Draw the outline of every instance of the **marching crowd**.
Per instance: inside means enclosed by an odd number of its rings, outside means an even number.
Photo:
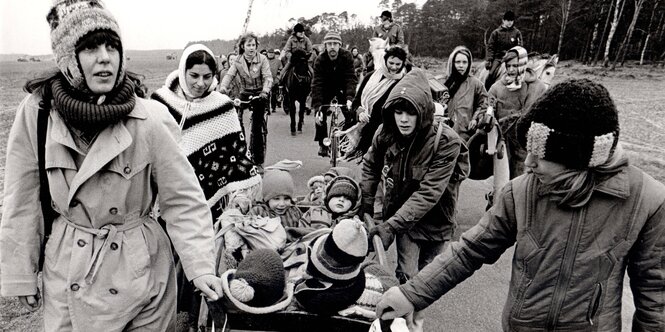
[[[483,82],[471,75],[472,53],[464,45],[454,49],[447,60],[444,97],[435,99],[428,74],[411,63],[401,28],[385,10],[371,36],[388,42],[383,56],[366,62],[357,48],[344,49],[340,33],[330,30],[323,39],[324,49],[319,55],[299,22],[282,50],[259,51],[259,38],[251,32],[240,37],[237,50],[221,61],[205,46],[197,43],[184,49],[177,69],[167,76],[163,86],[149,96],[138,75],[128,70],[120,29],[113,15],[98,1],[57,0],[47,17],[57,69],[25,84],[28,95],[20,104],[7,143],[3,213],[0,228],[0,295],[17,298],[31,311],[43,306],[45,331],[89,331],[174,330],[177,311],[188,312],[190,328],[196,330],[202,293],[211,311],[220,306],[257,314],[295,309],[320,314],[391,320],[404,316],[409,331],[423,330],[423,309],[514,245],[511,280],[502,320],[504,331],[620,331],[623,278],[627,270],[635,306],[634,331],[665,331],[665,186],[629,163],[621,147],[618,110],[605,86],[586,79],[569,79],[548,88],[529,70],[520,32],[513,25],[516,15],[509,10],[489,39],[486,67],[491,77]],[[311,77],[311,106],[315,113],[319,155],[328,157],[326,107],[333,101],[341,102],[346,131],[354,127],[359,137],[345,150],[346,158],[361,165],[355,168],[335,167],[309,179],[306,197],[297,196],[291,171],[303,166],[299,161],[283,160],[264,168],[267,139],[266,116],[277,107],[277,88],[298,65],[287,60],[302,50],[306,55],[306,71]],[[460,185],[470,172],[468,143],[476,132],[499,128],[507,145],[511,182],[495,190],[481,220],[454,242],[456,207]],[[398,262],[394,272],[366,258],[371,250],[386,249],[395,244]],[[248,138],[242,124],[242,110],[252,109]],[[373,248],[371,238],[379,238],[383,248]]]

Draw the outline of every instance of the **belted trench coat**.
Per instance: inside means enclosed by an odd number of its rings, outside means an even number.
[[[74,137],[57,110],[51,110],[47,130],[45,162],[53,208],[61,215],[54,221],[52,232],[46,244],[43,271],[44,320],[46,330],[104,331],[137,330],[163,331],[173,328],[175,312],[175,271],[169,238],[151,213],[157,199],[172,243],[181,258],[186,275],[190,280],[202,275],[214,273],[214,247],[211,215],[191,166],[176,142],[177,125],[164,107],[156,102],[137,98],[135,108],[121,121],[102,130],[86,152],[78,148]],[[38,263],[43,236],[43,226],[39,195],[39,181],[37,155],[37,116],[40,97],[31,94],[20,105],[8,139],[3,214],[0,226],[0,290],[3,296],[23,296],[37,294]]]

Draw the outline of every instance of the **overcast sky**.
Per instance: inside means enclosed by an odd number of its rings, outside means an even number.
[[[234,39],[240,34],[245,18],[249,0],[105,0],[104,3],[116,18],[122,31],[124,47],[130,50],[166,49],[179,49],[184,47],[189,40]],[[0,54],[17,53],[26,53],[32,55],[51,54],[49,28],[45,18],[54,0],[0,0]],[[287,28],[289,18],[305,17],[309,18],[323,12],[331,12],[340,13],[346,10],[351,14],[356,13],[359,18],[368,21],[371,16],[380,16],[377,0],[255,0],[248,29],[262,34],[278,28]]]

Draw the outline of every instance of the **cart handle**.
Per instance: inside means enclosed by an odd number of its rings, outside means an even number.
[[[380,265],[383,266],[387,266],[387,260],[386,253],[383,247],[383,244],[380,237],[378,235],[374,235],[371,240],[377,257]],[[375,226],[375,222],[368,212],[364,214],[364,219],[369,229]]]

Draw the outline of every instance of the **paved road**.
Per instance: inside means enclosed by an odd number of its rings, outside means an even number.
[[[501,331],[501,312],[507,296],[508,285],[510,278],[510,270],[513,248],[509,248],[494,265],[483,267],[472,276],[440,299],[427,309],[426,331]],[[279,108],[277,113],[273,113],[269,118],[268,150],[266,160],[266,166],[282,159],[303,160],[304,168],[294,172],[297,193],[303,194],[307,191],[306,182],[309,177],[325,172],[330,166],[328,159],[317,156],[317,143],[313,141],[314,133],[314,116],[306,116],[303,134],[290,136],[288,116]],[[461,233],[471,227],[480,219],[485,207],[484,193],[491,187],[486,181],[463,181],[460,191],[458,222]],[[624,331],[629,331],[630,314],[634,309],[630,292],[624,293]],[[391,248],[390,257],[394,265],[394,248]],[[346,164],[344,165],[358,169],[358,165]],[[246,121],[244,127],[249,128]],[[629,285],[626,281],[625,288]]]

